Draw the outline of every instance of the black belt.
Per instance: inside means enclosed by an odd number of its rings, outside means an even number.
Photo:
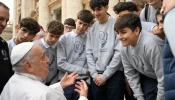
[[[85,81],[89,78],[85,78],[83,79],[76,79],[76,81],[84,80]]]

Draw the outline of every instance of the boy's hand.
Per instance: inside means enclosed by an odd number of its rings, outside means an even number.
[[[102,78],[102,75],[100,74],[94,79],[94,83],[98,86],[101,86],[105,84],[105,82]]]

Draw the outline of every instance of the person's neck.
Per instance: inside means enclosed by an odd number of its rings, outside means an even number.
[[[47,44],[51,46],[49,42],[45,37],[44,40]]]
[[[16,45],[20,44],[20,43],[17,38],[13,38],[15,39],[13,40]]]
[[[157,9],[161,8],[162,4],[162,2],[159,2],[153,6],[156,10]]]
[[[84,34],[86,32],[82,33],[79,33],[75,28],[74,32],[75,34],[80,35]]]
[[[139,40],[139,36],[141,35],[138,35],[135,39],[135,41],[133,41],[133,44],[130,45],[134,47],[135,46],[136,46]]]
[[[103,24],[107,22],[108,21],[108,17],[110,16],[106,15],[102,20],[98,20],[100,24]]]

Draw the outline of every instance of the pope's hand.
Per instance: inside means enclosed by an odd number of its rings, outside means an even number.
[[[78,75],[76,72],[74,72],[69,75],[68,75],[67,71],[62,79],[61,79],[60,83],[63,89],[64,88],[66,87],[74,84],[76,79]]]

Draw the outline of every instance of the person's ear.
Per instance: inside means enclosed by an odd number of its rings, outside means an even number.
[[[47,29],[45,32],[47,36],[48,32],[49,33]]]
[[[106,9],[106,13],[108,10],[109,6],[107,5],[105,7]]]
[[[75,23],[76,23],[78,19],[75,19]]]
[[[135,31],[135,35],[138,36],[139,36],[140,32],[140,28],[138,27],[136,27]]]
[[[24,62],[24,67],[25,71],[29,73],[33,73],[34,70],[33,67],[32,67],[30,62],[29,61],[25,61],[27,62]]]
[[[20,26],[16,26],[16,31],[18,32],[20,30]]]

